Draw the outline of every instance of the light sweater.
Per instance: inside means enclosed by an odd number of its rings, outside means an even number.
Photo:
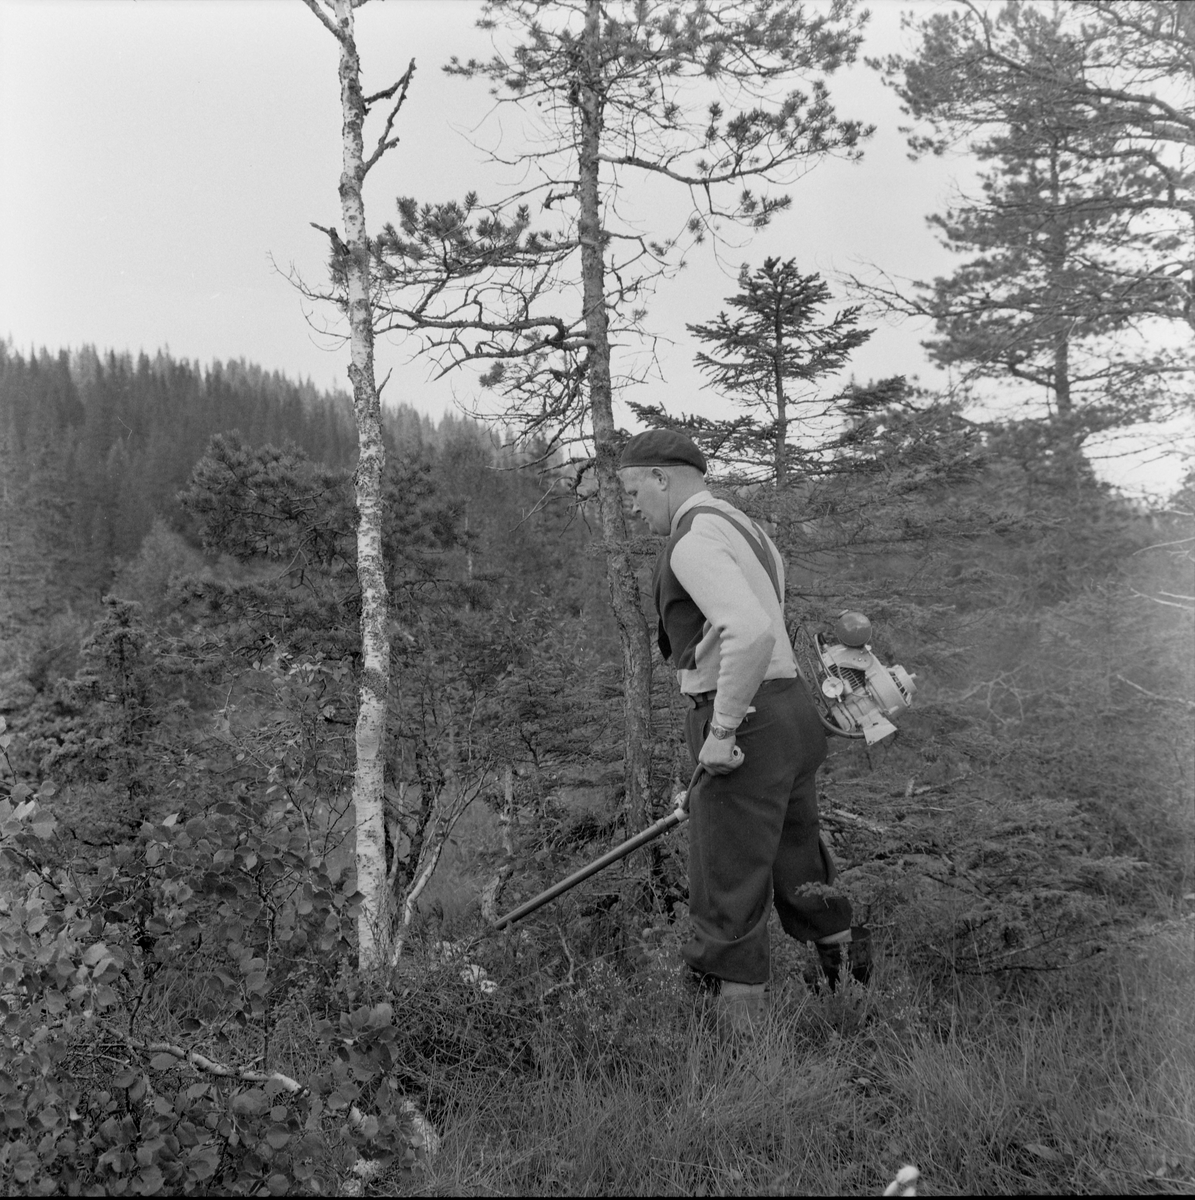
[[[784,564],[772,541],[734,506],[703,491],[685,500],[673,517],[672,534],[657,566],[656,594],[661,623],[661,647],[672,650],[682,693],[716,692],[714,719],[719,726],[734,729],[741,723],[760,684],[766,679],[793,678],[797,671],[775,586],[747,539],[755,541],[772,560],[782,596],[784,585]],[[701,512],[685,520],[693,508],[715,508],[724,516]],[[699,629],[688,633],[695,616],[702,618]],[[687,600],[700,611],[694,615]]]

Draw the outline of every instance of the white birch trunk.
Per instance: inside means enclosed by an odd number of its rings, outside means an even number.
[[[402,953],[419,899],[430,882],[441,859],[444,850],[458,822],[480,793],[486,782],[487,772],[483,770],[477,776],[470,787],[466,788],[455,772],[448,787],[453,799],[446,801],[443,795],[437,797],[428,821],[410,886],[403,900],[400,913],[394,924],[392,959],[397,960]]]
[[[395,918],[387,882],[384,817],[384,754],[390,667],[387,594],[382,553],[382,483],[384,459],[379,400],[374,373],[373,316],[370,289],[370,256],[362,192],[365,170],[363,131],[365,112],[351,0],[332,0],[334,19],[339,31],[343,155],[339,191],[345,235],[348,312],[351,340],[350,372],[359,442],[355,487],[357,511],[357,569],[361,595],[362,663],[356,731],[356,762],[353,791],[355,817],[357,890],[365,897],[358,917],[359,967],[368,969],[390,960]]]

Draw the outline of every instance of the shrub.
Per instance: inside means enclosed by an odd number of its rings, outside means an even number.
[[[287,1193],[300,1187],[334,1191],[336,1178],[366,1145],[374,1157],[412,1162],[418,1139],[393,1081],[397,1032],[393,1007],[383,1002],[342,1011],[333,997],[350,947],[355,901],[333,886],[295,814],[276,804],[227,801],[201,815],[144,825],[135,840],[89,865],[65,854],[47,804],[54,788],[17,784],[0,804],[0,838],[12,901],[0,918],[0,1032],[7,1069],[0,1078],[4,1115],[0,1186],[36,1194],[97,1188],[112,1194]]]

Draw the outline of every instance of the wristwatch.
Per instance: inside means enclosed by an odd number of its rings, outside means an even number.
[[[721,727],[711,722],[709,732],[716,740],[725,740],[735,736],[735,730]]]

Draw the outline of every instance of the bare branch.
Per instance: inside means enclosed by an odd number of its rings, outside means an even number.
[[[874,834],[882,835],[887,833],[887,828],[877,824],[859,815],[844,809],[831,809],[827,808],[820,815],[819,819],[823,822],[831,824],[837,824],[844,827],[856,826]]]
[[[1148,698],[1166,703],[1176,704],[1195,709],[1195,703],[1180,697],[1170,697],[1158,695],[1147,690],[1117,673],[1114,677],[1121,682],[1139,692]]]
[[[336,23],[325,13],[318,0],[303,0],[303,2],[332,35],[341,43],[345,44],[346,36]]]
[[[399,143],[398,137],[390,138],[390,133],[398,113],[405,102],[415,70],[415,59],[412,58],[405,73],[392,87],[363,100],[367,111],[377,100],[390,98],[397,91],[397,98],[387,116],[384,129],[373,152],[363,165],[362,178],[367,174],[386,151]]]
[[[1195,607],[1190,603],[1179,603],[1172,600],[1163,599],[1138,592],[1136,589],[1129,589],[1140,598],[1149,600],[1154,603],[1170,607],[1174,607],[1187,612],[1191,612],[1195,611]],[[1162,593],[1164,596],[1168,593]]]
[[[331,243],[333,251],[338,257],[346,257],[349,252],[335,227],[326,227],[313,222],[308,222],[312,227],[325,234],[329,239]]]
[[[1189,545],[1195,541],[1195,536],[1192,536],[1168,542],[1157,543],[1146,546],[1133,551],[1133,556],[1153,550],[1162,549],[1168,549],[1172,550],[1175,548]]]

